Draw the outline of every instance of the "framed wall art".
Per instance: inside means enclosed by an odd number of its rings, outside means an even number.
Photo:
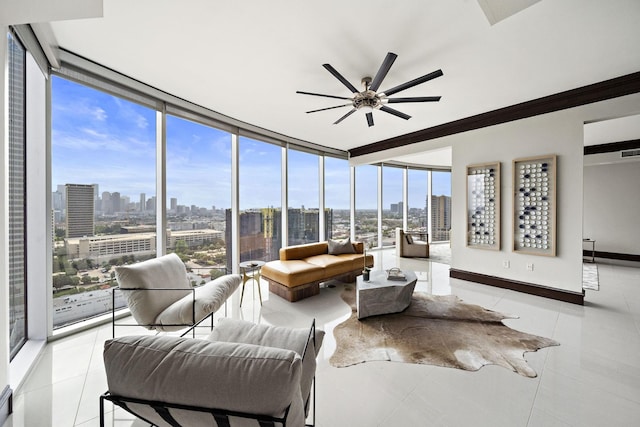
[[[517,159],[513,161],[514,218],[513,251],[537,255],[556,256],[556,187],[557,155],[547,155],[545,156]]]
[[[500,250],[500,162],[494,162],[467,166],[467,247],[496,250]]]

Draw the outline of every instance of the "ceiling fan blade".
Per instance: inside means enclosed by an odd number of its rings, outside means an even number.
[[[340,118],[335,122],[332,124],[337,124],[339,123],[355,112],[358,109],[354,108]]]
[[[407,89],[438,77],[442,76],[443,74],[442,70],[438,70],[433,72],[400,85],[390,89],[383,92],[384,95],[389,96],[393,94]]]
[[[366,112],[366,117],[369,128],[370,127],[374,126],[374,123],[373,116],[372,112],[368,112],[367,114]]]
[[[380,85],[386,76],[397,57],[397,55],[391,52],[388,52],[384,60],[371,83],[370,88],[373,92],[377,91]]]
[[[411,118],[411,116],[391,108],[385,106],[381,106],[383,107],[380,107],[380,110],[396,116],[404,119],[407,120]]]
[[[442,98],[439,96],[431,96],[429,97],[410,97],[400,98],[386,99],[387,104],[388,103],[399,103],[420,102],[436,102],[440,100]]]
[[[317,96],[332,98],[339,99],[349,100],[352,98],[330,95],[322,94],[309,92],[301,91],[296,91],[296,93],[301,94]]]
[[[347,106],[352,106],[353,104],[349,103],[351,104],[347,104],[330,107],[319,109],[308,111],[305,113],[311,113],[328,110],[337,108],[341,108]]]
[[[335,77],[342,83],[353,93],[358,93],[359,91],[348,81],[336,70],[329,64],[323,64],[323,67],[326,69]]]

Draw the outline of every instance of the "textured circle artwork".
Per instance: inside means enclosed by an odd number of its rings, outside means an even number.
[[[542,158],[514,161],[514,250],[546,255],[555,255],[555,155]]]
[[[500,181],[500,163],[493,163],[467,167],[467,210],[468,214],[467,233],[467,245],[471,247],[494,249],[499,249],[500,239],[499,229],[500,225],[500,199],[499,195]]]

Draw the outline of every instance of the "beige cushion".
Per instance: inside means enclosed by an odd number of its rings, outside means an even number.
[[[304,409],[299,387],[301,375],[301,360],[299,354],[290,350],[239,343],[213,342],[207,340],[162,336],[128,336],[106,341],[103,354],[109,390],[112,394],[134,398],[282,417],[288,405],[292,404],[287,420],[287,425],[304,426]],[[213,426],[213,416],[189,411],[171,410],[171,414],[182,426]],[[130,408],[139,415],[160,426],[167,425],[149,406],[130,404]],[[251,424],[237,420],[231,425],[257,425],[255,421]]]
[[[279,258],[281,261],[290,260],[298,260],[303,259],[310,256],[322,254],[326,254],[328,251],[328,242],[319,242],[317,243],[313,243],[298,245],[291,246],[282,248],[279,251]]]
[[[215,313],[220,308],[239,286],[242,280],[241,275],[225,275],[215,279],[201,286],[194,288],[195,296],[195,311],[194,308],[194,295],[190,294],[172,304],[160,313],[155,320],[154,323],[158,325],[191,325],[203,319],[211,313]],[[155,329],[165,331],[181,330],[185,326],[156,326]]]
[[[350,237],[343,240],[336,240],[328,239],[328,253],[332,255],[347,254],[351,254],[356,252],[351,242]]]
[[[337,255],[324,254],[309,257],[304,260],[311,264],[319,266],[324,268],[324,274],[325,278],[332,277],[350,272],[352,269],[352,261],[346,261]]]
[[[293,351],[302,356],[306,345],[307,349],[304,354],[300,387],[302,397],[305,401],[309,395],[316,369],[316,357],[322,344],[325,332],[316,328],[315,339],[315,346],[308,327],[298,329],[261,324],[256,324],[246,321],[228,318],[222,318],[207,339],[214,341],[234,342],[279,348]]]
[[[293,287],[322,280],[325,276],[323,268],[306,262],[301,260],[295,260],[279,261],[277,260],[266,263],[261,269],[261,276],[275,281],[289,287]]]
[[[191,288],[184,264],[176,254],[169,254],[157,258],[130,265],[119,266],[115,268],[116,278],[121,288],[161,289],[150,291],[141,290],[131,291],[122,291],[124,297],[132,315],[138,324],[145,325],[154,323],[157,315],[176,301],[188,295],[191,296]],[[181,290],[166,290],[169,288]]]
[[[350,270],[361,270],[365,267],[364,263],[365,255],[362,253],[357,253],[353,254],[342,254],[337,256],[344,262],[348,262],[350,266]],[[373,267],[373,255],[366,255],[367,263],[367,267]]]

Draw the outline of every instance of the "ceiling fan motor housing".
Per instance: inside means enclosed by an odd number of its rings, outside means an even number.
[[[362,92],[355,94],[353,101],[354,108],[359,109],[363,108],[366,109],[373,109],[377,108],[381,105],[381,101],[376,92],[371,90],[367,90]]]

